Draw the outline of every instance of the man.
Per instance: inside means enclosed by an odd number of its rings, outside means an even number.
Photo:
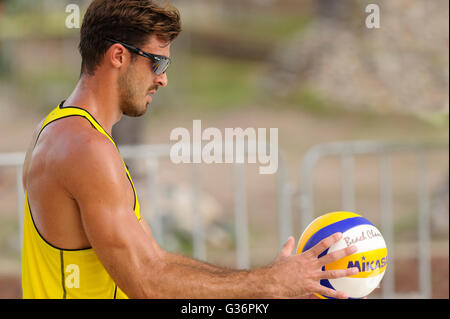
[[[241,298],[302,297],[316,292],[332,297],[345,298],[345,294],[320,286],[320,279],[354,275],[358,270],[321,271],[322,266],[355,252],[355,247],[350,247],[320,258],[316,257],[340,238],[338,234],[331,236],[301,255],[291,256],[295,239],[290,238],[275,262],[265,267],[248,271],[221,268],[162,250],[155,241],[148,225],[140,216],[139,204],[131,177],[111,136],[112,126],[119,121],[122,115],[137,116],[144,114],[155,92],[168,84],[166,69],[169,63],[170,44],[181,30],[179,12],[170,5],[161,6],[150,0],[95,0],[90,4],[83,21],[79,48],[82,56],[82,69],[80,79],[72,94],[49,114],[36,130],[24,163],[25,213],[22,268],[23,298]]]

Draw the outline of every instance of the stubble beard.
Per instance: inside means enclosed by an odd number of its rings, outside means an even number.
[[[138,117],[144,115],[148,107],[148,103],[144,99],[140,97],[139,91],[136,84],[139,81],[133,81],[133,78],[131,76],[131,69],[123,75],[119,77],[118,82],[120,92],[119,97],[119,101],[121,110],[123,114],[132,117]]]

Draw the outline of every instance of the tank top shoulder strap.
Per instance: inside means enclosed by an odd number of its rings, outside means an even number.
[[[49,124],[59,119],[68,117],[73,116],[80,116],[86,118],[96,130],[103,134],[117,147],[117,146],[113,139],[103,128],[93,116],[87,111],[81,108],[72,106],[62,107],[64,100],[46,117],[44,121],[40,130],[41,131]]]

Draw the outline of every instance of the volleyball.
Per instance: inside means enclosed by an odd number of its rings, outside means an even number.
[[[297,249],[297,255],[311,248],[327,237],[340,231],[343,235],[341,239],[319,255],[319,258],[325,255],[352,245],[355,245],[358,249],[356,253],[329,264],[322,267],[322,271],[342,269],[356,267],[360,270],[356,275],[334,279],[322,279],[320,284],[329,288],[345,292],[351,298],[362,298],[368,296],[379,284],[383,277],[387,266],[387,247],[381,232],[368,220],[360,215],[350,212],[332,212],[321,216],[312,221],[306,228],[300,238]],[[329,297],[317,294],[318,297],[324,299]]]

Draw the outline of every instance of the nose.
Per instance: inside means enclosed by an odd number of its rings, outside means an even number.
[[[160,87],[164,87],[167,86],[168,82],[167,74],[166,73],[162,73],[164,74],[157,75],[155,79],[156,84],[160,86]]]

